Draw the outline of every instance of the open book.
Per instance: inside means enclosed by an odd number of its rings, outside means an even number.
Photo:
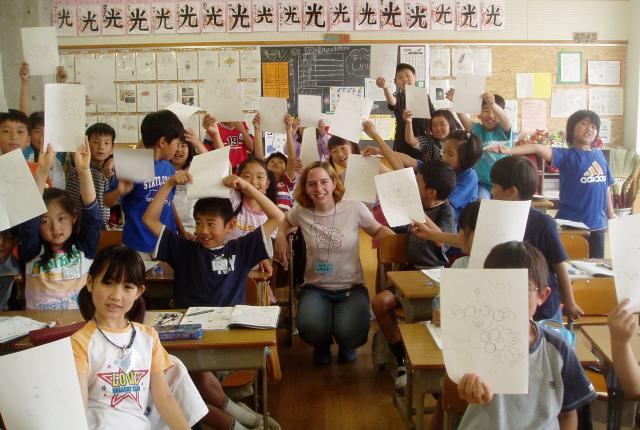
[[[49,323],[43,323],[29,318],[18,316],[13,317],[0,317],[0,343],[5,343],[27,335],[31,331],[51,326]]]
[[[555,221],[558,227],[563,228],[568,228],[589,230],[588,226],[581,222],[572,221],[563,219],[555,218]]]
[[[261,329],[268,329],[277,327],[280,310],[279,306],[259,306],[237,305],[234,307],[190,307],[179,324],[201,324],[204,330],[225,330],[234,327],[241,327]]]
[[[587,277],[613,277],[614,275],[613,271],[610,266],[600,263],[591,262],[579,260],[571,260],[570,263],[569,273],[570,277],[574,278]]]

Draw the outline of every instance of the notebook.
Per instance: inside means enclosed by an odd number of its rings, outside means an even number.
[[[18,316],[13,317],[0,317],[0,343],[6,343],[27,335],[30,331],[44,328],[50,326],[50,323],[43,323],[29,318]]]
[[[268,329],[277,327],[280,310],[279,306],[259,306],[237,305],[234,307],[190,307],[179,324],[201,324],[204,330],[226,330],[233,327],[240,327],[260,329]]]

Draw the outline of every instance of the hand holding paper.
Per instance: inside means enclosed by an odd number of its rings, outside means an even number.
[[[428,89],[415,87],[410,85],[405,85],[406,103],[406,109],[411,112],[413,117],[418,118],[431,118],[429,108],[429,94]]]
[[[196,106],[191,106],[182,104],[182,103],[175,102],[164,108],[169,110],[175,114],[179,119],[185,128],[187,128],[189,123],[189,118],[201,109]]]
[[[456,87],[453,96],[453,100],[452,107],[455,112],[473,114],[480,114],[481,110],[482,99],[481,95],[485,92],[486,78],[483,76],[477,76],[469,74],[458,74],[456,81]]]
[[[425,222],[425,217],[415,176],[412,168],[406,168],[375,176],[375,183],[381,207],[390,227],[393,227],[410,224],[413,220],[420,222]]]
[[[346,200],[355,200],[370,203],[374,203],[376,199],[376,190],[374,178],[379,172],[380,158],[365,157],[357,154],[350,154],[348,160],[345,178],[345,193],[343,197]]]
[[[287,132],[283,121],[284,117],[287,113],[287,100],[282,98],[268,97],[260,97],[260,114],[263,131],[283,134]]]
[[[86,114],[85,87],[81,85],[71,84],[45,84],[45,91],[45,126],[44,147],[51,144],[57,152],[74,152],[84,142]]]
[[[368,118],[370,114],[374,101],[346,93],[341,95],[337,105],[335,113],[331,121],[330,133],[352,142],[358,143],[362,133],[362,120]]]

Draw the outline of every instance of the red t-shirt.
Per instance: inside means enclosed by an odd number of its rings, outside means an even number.
[[[234,172],[238,165],[248,158],[250,152],[244,143],[242,134],[234,127],[228,127],[222,123],[218,123],[218,128],[221,140],[224,146],[231,146],[229,159]],[[204,144],[208,150],[213,150],[212,142],[208,135],[205,137]],[[247,124],[243,122],[244,127],[248,130]]]

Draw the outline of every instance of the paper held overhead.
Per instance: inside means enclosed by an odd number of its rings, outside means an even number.
[[[167,108],[164,108],[174,113],[179,119],[185,128],[185,130],[188,126],[190,118],[197,112],[201,109],[197,106],[192,106],[183,104],[181,103],[175,102],[165,107]]]
[[[316,129],[312,127],[308,127],[303,130],[303,134],[300,153],[300,158],[303,168],[312,163],[320,160],[317,144],[316,135]]]
[[[329,132],[333,135],[341,137],[351,142],[358,143],[363,129],[362,122],[369,117],[374,101],[346,93],[341,95],[337,105],[335,113],[331,119],[331,124]]]
[[[309,95],[298,95],[298,117],[300,121],[300,127],[318,127],[318,123],[322,118],[322,103],[321,96]]]
[[[117,179],[124,180],[140,183],[155,177],[154,157],[154,153],[153,149],[124,149],[116,148],[114,151],[114,163]]]
[[[640,311],[640,266],[638,263],[640,260],[640,247],[637,240],[640,236],[640,215],[623,216],[609,220],[609,230],[613,270],[615,277],[615,285],[617,297],[619,302],[626,298],[630,298],[630,303],[627,309],[633,313]]]
[[[47,126],[44,131],[44,151],[50,143],[56,152],[75,152],[85,139],[86,105],[85,86],[76,84],[45,84],[45,122]]]
[[[345,193],[343,197],[346,200],[352,200],[361,201],[367,203],[375,203],[377,194],[374,179],[379,172],[380,168],[380,159],[376,157],[366,157],[356,154],[349,154],[345,178]]]
[[[420,88],[409,85],[405,85],[406,105],[406,109],[412,112],[414,118],[425,118],[430,119],[431,117],[429,106],[429,90],[426,88]]]
[[[477,76],[469,74],[458,74],[455,84],[455,91],[452,103],[452,109],[457,112],[472,114],[479,114],[481,111],[482,99],[481,95],[485,92],[486,78],[483,76]]]
[[[46,75],[55,75],[57,67],[59,63],[58,46],[58,41],[55,27],[33,27],[21,28],[23,56],[25,62],[29,63],[29,72],[31,76]]]
[[[414,220],[421,223],[425,221],[425,216],[421,201],[416,179],[415,175],[412,168],[406,168],[374,176],[375,182],[379,200],[384,214],[390,227],[394,227],[411,224]]]
[[[259,102],[260,106],[260,118],[263,131],[277,133],[286,133],[286,128],[284,120],[285,116],[287,113],[287,100],[283,98],[269,97],[261,97]]]
[[[195,156],[192,161],[189,171],[192,177],[193,183],[187,185],[187,198],[194,199],[209,197],[213,197],[230,198],[230,189],[223,185],[223,179],[230,174],[230,164],[229,159],[230,149],[229,145],[206,153]]]

